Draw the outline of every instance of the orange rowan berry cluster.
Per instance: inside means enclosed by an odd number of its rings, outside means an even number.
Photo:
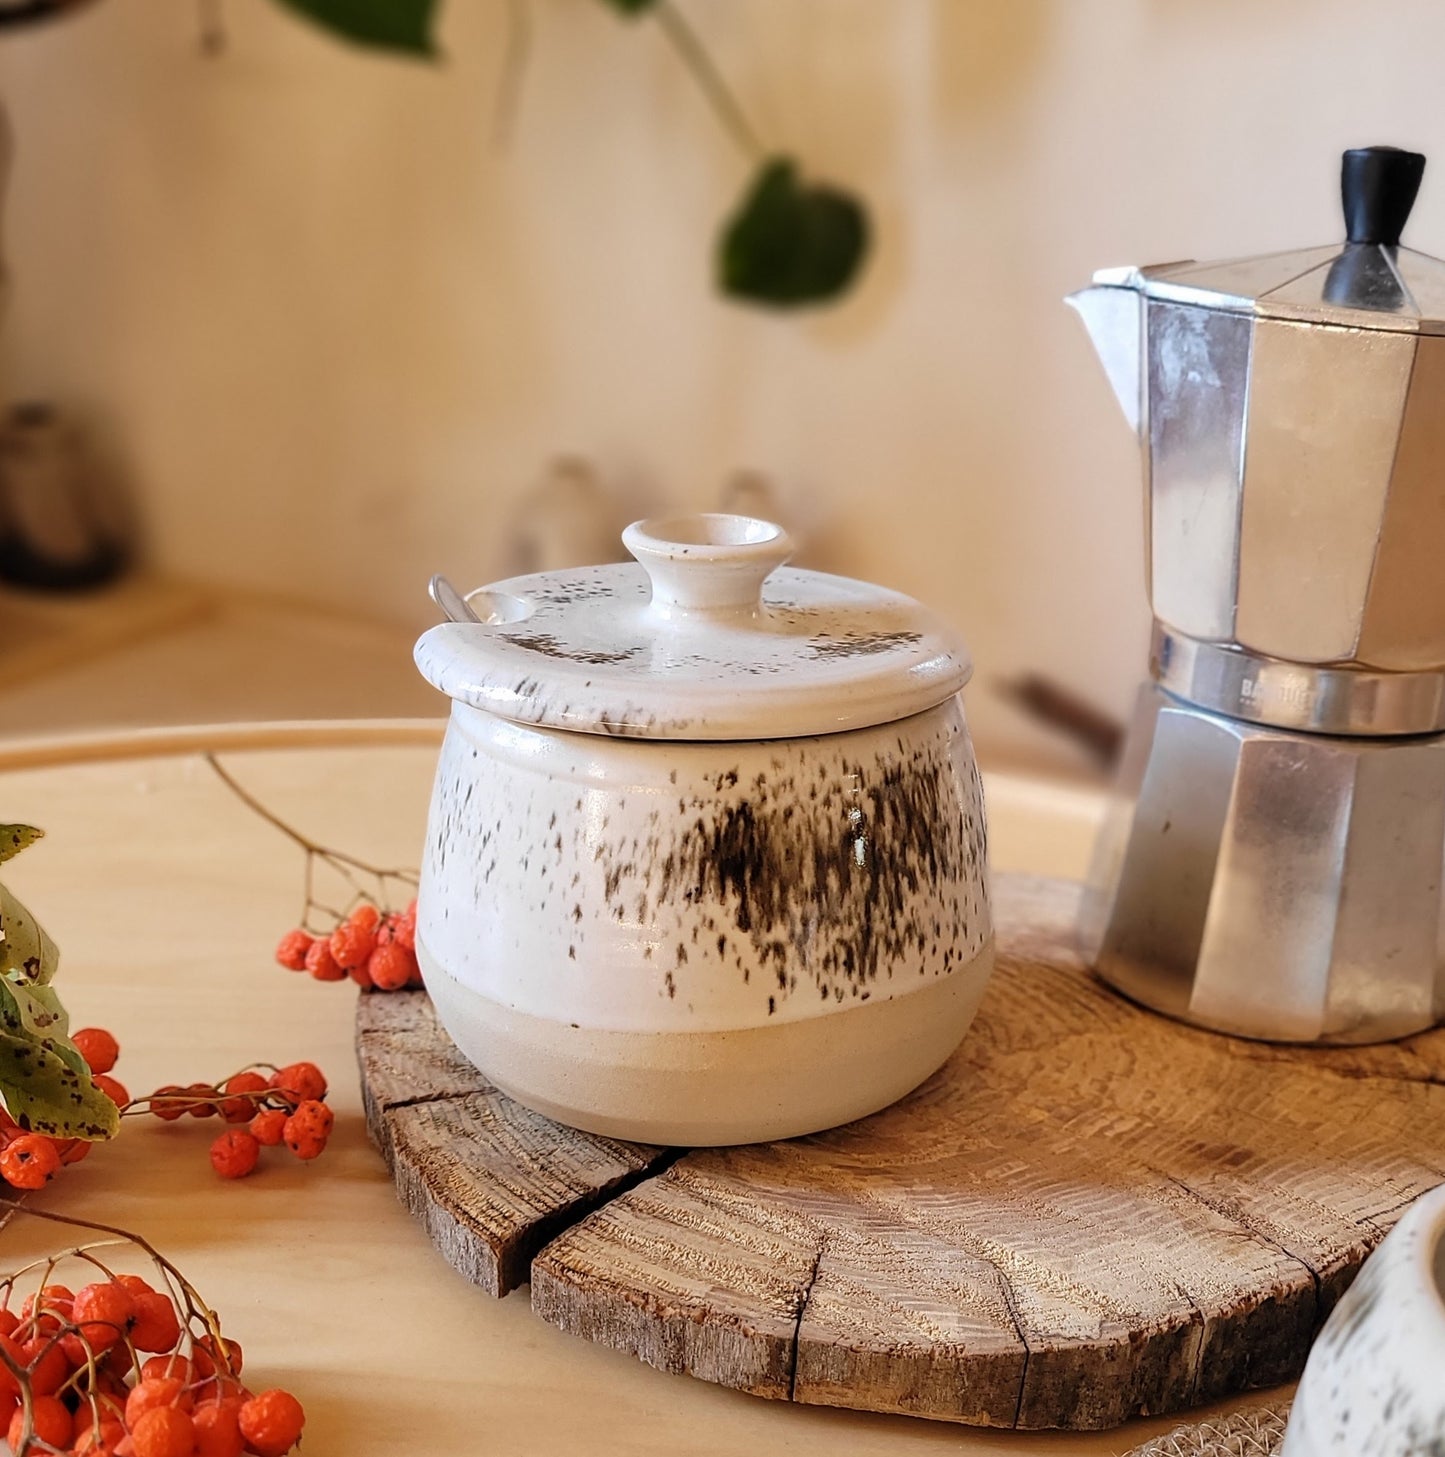
[[[93,1144],[85,1139],[57,1139],[25,1129],[0,1107],[0,1178],[12,1188],[27,1191],[43,1188],[64,1166],[80,1162],[89,1154]],[[90,1028],[74,1032],[71,1039],[90,1067],[95,1084],[120,1108],[128,1102],[128,1093],[121,1083],[109,1076],[119,1057],[119,1045],[113,1035],[104,1029]]]
[[[327,1082],[317,1065],[305,1061],[270,1070],[269,1076],[254,1066],[230,1077],[220,1084],[167,1085],[125,1107],[125,1114],[147,1113],[169,1122],[188,1116],[199,1119],[218,1117],[231,1126],[211,1144],[210,1159],[214,1170],[225,1179],[245,1178],[258,1167],[262,1146],[283,1146],[303,1162],[317,1158],[325,1149],[335,1118],[325,1101]]]
[[[403,912],[384,912],[371,901],[364,901],[328,936],[315,937],[303,929],[289,931],[276,948],[276,962],[291,971],[305,971],[318,981],[341,981],[349,978],[364,989],[389,992],[421,987],[423,980],[415,952],[416,900],[412,900]]]
[[[117,1242],[114,1238],[72,1248],[5,1279],[0,1307],[0,1426],[15,1457],[60,1453],[83,1457],[283,1457],[299,1442],[306,1417],[293,1395],[277,1388],[254,1393],[241,1380],[243,1353],[239,1344],[222,1336],[218,1320],[176,1268],[134,1235],[46,1213],[42,1218],[104,1230],[140,1244],[152,1256],[161,1275],[159,1290],[137,1275],[112,1273],[100,1260]],[[65,1260],[103,1277],[73,1290],[51,1278]],[[20,1276],[38,1271],[38,1286],[16,1310],[10,1307]]]

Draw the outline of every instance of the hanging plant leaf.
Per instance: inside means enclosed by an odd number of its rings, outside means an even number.
[[[610,8],[626,17],[635,17],[655,7],[659,0],[601,0]]]
[[[431,30],[438,0],[276,0],[277,4],[309,20],[320,27],[355,44],[422,57],[433,57],[436,52]]]
[[[11,825],[0,825],[0,863],[9,860],[43,836],[44,832],[36,828],[25,825],[15,824]]]
[[[854,280],[867,249],[869,237],[867,213],[862,203],[850,194],[822,184],[803,185],[791,158],[773,158],[762,164],[737,212],[727,221],[718,248],[719,287],[730,296],[776,307],[790,307],[827,302],[843,293]]]

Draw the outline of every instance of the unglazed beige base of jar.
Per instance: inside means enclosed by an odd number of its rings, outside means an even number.
[[[514,1011],[461,985],[440,968],[419,940],[417,951],[437,1013],[457,1045],[496,1086],[515,1100],[560,1122],[598,1134],[663,1145],[708,1146],[761,1142],[811,1133],[857,1119],[891,1104],[936,1071],[954,1051],[972,1021],[993,968],[992,939],[971,962],[922,990],[812,1018],[725,1032],[633,1032],[596,1030]]]

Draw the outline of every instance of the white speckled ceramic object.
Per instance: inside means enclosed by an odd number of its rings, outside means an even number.
[[[790,546],[779,528],[747,517],[705,516],[635,524],[623,538],[640,563],[522,577],[470,595],[483,623],[443,623],[418,642],[417,665],[454,702],[431,805],[420,895],[417,947],[437,1010],[455,1041],[500,1087],[531,1107],[588,1130],[657,1143],[724,1144],[792,1136],[860,1117],[908,1092],[946,1060],[971,1021],[993,963],[981,789],[958,694],[971,670],[963,644],[910,599],[840,577],[782,569]]]
[[[1416,1201],[1366,1263],[1352,1286],[1332,1312],[1309,1355],[1280,1452],[1282,1457],[1441,1457],[1445,1452],[1445,1190],[1444,1186]]]

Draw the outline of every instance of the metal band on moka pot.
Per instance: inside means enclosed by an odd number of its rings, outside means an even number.
[[[1445,1016],[1441,939],[1445,846],[1445,499],[1445,263],[1399,244],[1424,168],[1421,155],[1378,146],[1345,153],[1342,180],[1347,242],[1294,253],[1103,272],[1069,301],[1083,317],[1127,418],[1139,435],[1146,485],[1148,586],[1156,623],[1150,662],[1088,888],[1080,931],[1099,974],[1135,999],[1188,1022],[1249,1037],[1308,1042],[1369,1042],[1420,1032]]]
[[[1252,653],[1240,647],[1201,642],[1174,631],[1155,621],[1151,646],[1150,675],[1165,691],[1200,708],[1252,723],[1305,733],[1377,738],[1445,733],[1445,670],[1410,673],[1388,673],[1359,668],[1293,663]]]

